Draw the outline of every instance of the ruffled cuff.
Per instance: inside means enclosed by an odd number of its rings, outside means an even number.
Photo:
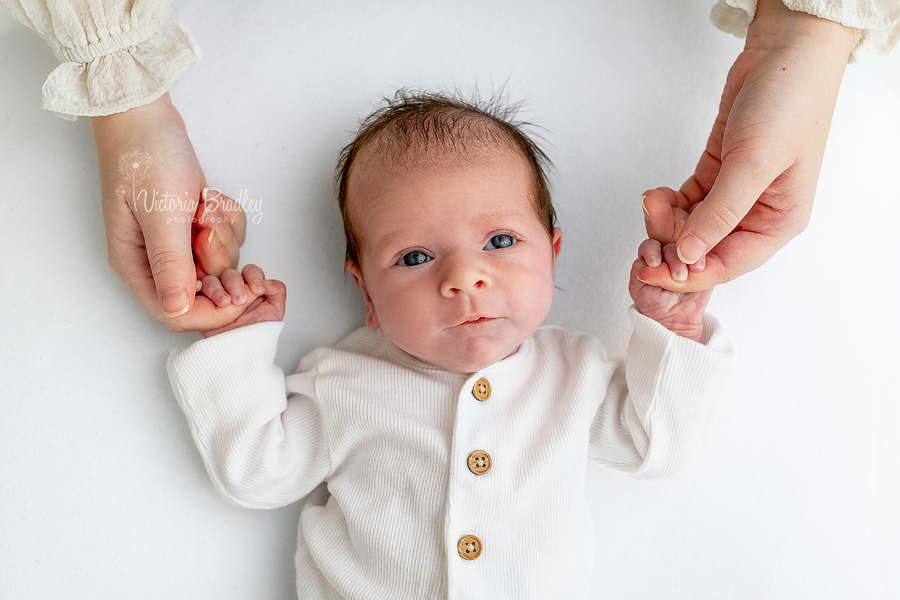
[[[157,31],[145,40],[133,45],[127,45],[131,36],[124,34],[83,48],[67,49],[74,60],[59,65],[48,77],[42,88],[43,108],[52,111],[69,120],[74,120],[78,116],[101,116],[121,112],[153,102],[165,93],[182,73],[201,56],[200,50],[184,25],[171,21],[165,28]],[[77,60],[89,57],[89,61]]]
[[[786,7],[832,21],[857,30],[857,42],[850,57],[850,62],[854,62],[860,50],[888,54],[900,41],[900,0],[876,0],[868,2],[855,2],[851,0],[828,2],[821,0],[783,0]],[[747,28],[755,16],[757,0],[718,0],[710,15],[712,22],[717,28],[742,38],[746,36]]]
[[[101,116],[125,111],[154,101],[164,94],[179,76],[200,57],[201,52],[186,27],[168,19],[171,0],[144,0],[132,3],[89,0],[50,3],[38,0],[0,0],[18,20],[38,33],[51,48],[62,63],[48,77],[42,88],[43,107],[68,120],[73,120],[78,116]]]

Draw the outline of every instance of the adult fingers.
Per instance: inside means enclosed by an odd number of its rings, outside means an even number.
[[[226,270],[234,267],[222,241],[217,230],[212,229],[202,229],[194,239],[194,250],[200,267],[208,274],[218,277],[222,275]]]
[[[670,197],[674,192],[667,188],[659,188],[654,190],[648,190],[642,198],[642,204],[645,220],[645,226],[648,238],[655,240],[663,244],[668,243],[674,240],[674,222]],[[667,192],[672,192],[670,196]]]
[[[216,217],[220,223],[224,223],[228,226],[236,244],[237,249],[245,242],[246,224],[246,216],[240,204],[235,200],[224,194],[216,188],[204,188],[204,200],[216,213]]]
[[[240,246],[244,241],[245,220],[243,211],[235,201],[216,190],[205,187],[201,195],[202,201],[198,207],[196,221],[199,228],[207,228],[216,230],[216,236],[224,249],[225,255],[228,261],[226,268],[236,268],[239,263],[240,255]]]
[[[677,242],[677,255],[684,263],[693,264],[719,243],[726,236],[733,231],[778,174],[770,174],[753,160],[743,160],[738,157],[733,158],[729,157],[723,162],[716,179],[705,199],[694,207],[681,230]]]
[[[779,247],[779,238],[750,231],[738,231],[727,236],[710,252],[705,257],[705,264],[703,270],[699,272],[689,267],[689,274],[686,281],[677,281],[672,278],[667,263],[655,268],[646,267],[638,274],[641,280],[668,290],[681,293],[701,291],[729,281],[763,264]]]
[[[686,281],[688,277],[688,270],[687,265],[678,258],[674,244],[668,244],[662,249],[664,259],[669,268],[670,274],[673,280],[680,282]]]
[[[644,261],[647,265],[655,267],[660,265],[662,261],[662,252],[660,243],[656,240],[652,239],[648,239],[642,242],[638,250],[638,257]]]
[[[645,219],[645,225],[648,237],[656,240],[663,244],[674,242],[688,216],[691,205],[683,193],[664,187],[648,190],[642,198],[642,202]]]
[[[189,311],[192,305],[196,289],[196,272],[191,249],[191,218],[171,218],[171,213],[161,211],[139,213],[137,217],[143,233],[148,261],[163,312],[168,317],[177,317]]]

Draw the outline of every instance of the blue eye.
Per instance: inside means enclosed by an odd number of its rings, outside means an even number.
[[[504,248],[510,247],[518,241],[510,235],[506,234],[499,234],[492,237],[484,249],[489,250]]]
[[[403,266],[415,266],[433,260],[430,256],[419,250],[414,250],[403,255],[400,259],[397,264]]]

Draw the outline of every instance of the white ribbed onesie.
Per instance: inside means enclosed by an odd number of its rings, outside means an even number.
[[[665,477],[693,455],[709,412],[721,398],[722,384],[734,360],[734,347],[720,323],[711,315],[705,316],[706,344],[699,344],[677,336],[631,308],[634,331],[625,362],[609,359],[596,338],[543,326],[511,356],[475,374],[458,373],[428,365],[401,351],[378,331],[360,329],[334,346],[315,350],[302,360],[298,373],[285,377],[273,361],[282,323],[261,323],[202,340],[169,359],[170,379],[212,480],[226,499],[245,507],[269,508],[297,501],[325,481],[303,508],[297,562],[297,586],[300,599],[455,598],[463,599],[588,598],[593,534],[584,492],[588,459],[645,478]],[[484,546],[476,560],[463,560],[456,544],[465,535],[476,535]],[[490,454],[493,468],[481,476],[469,470],[467,457],[477,449]],[[473,384],[483,377],[491,383],[491,396],[482,402],[472,394]]]

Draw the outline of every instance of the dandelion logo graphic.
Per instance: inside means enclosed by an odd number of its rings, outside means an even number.
[[[120,157],[119,164],[119,172],[125,178],[131,180],[132,186],[132,198],[134,205],[134,210],[137,211],[137,198],[136,185],[150,177],[153,163],[152,158],[149,153],[139,148],[134,148],[129,151]],[[141,191],[146,197],[147,191],[142,189]]]

